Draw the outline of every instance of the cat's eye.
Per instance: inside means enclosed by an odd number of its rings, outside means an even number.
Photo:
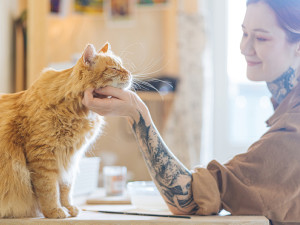
[[[120,71],[120,69],[116,67],[112,66],[111,68],[110,66],[110,69],[118,71]]]

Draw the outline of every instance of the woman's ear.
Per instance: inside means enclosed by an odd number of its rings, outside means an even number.
[[[93,64],[93,60],[96,54],[96,52],[94,46],[92,44],[88,44],[84,51],[83,56],[82,54],[82,59],[85,65],[89,66]]]
[[[111,46],[109,42],[106,42],[104,46],[99,50],[99,54],[100,52],[107,53],[109,51],[111,51]]]

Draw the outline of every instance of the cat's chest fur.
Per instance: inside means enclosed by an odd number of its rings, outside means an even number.
[[[60,171],[60,178],[63,180],[67,180],[72,178],[69,173],[77,169],[78,164],[80,159],[90,146],[90,145],[94,143],[101,131],[104,121],[102,117],[90,111],[88,117],[83,120],[75,121],[80,124],[73,126],[72,134],[67,137],[61,137],[61,148],[56,148],[55,155],[57,160],[58,168]],[[69,129],[66,129],[66,132],[69,133]]]
[[[59,130],[59,134],[57,136],[59,143],[60,147],[56,147],[55,154],[57,157],[58,163],[58,167],[62,169],[68,169],[72,165],[76,165],[81,157],[87,150],[90,146],[90,145],[94,143],[98,136],[101,132],[102,125],[104,124],[104,118],[90,111],[89,114],[86,118],[80,119],[74,119],[64,126],[60,128],[60,130],[55,127],[54,126],[54,130]]]
[[[26,137],[24,145],[27,157],[29,161],[38,154],[44,154],[56,159],[58,168],[61,172],[69,170],[72,165],[76,165],[79,159],[93,142],[94,142],[101,131],[101,128],[104,123],[104,118],[90,111],[85,111],[78,112],[75,107],[68,103],[53,106],[43,105],[43,103],[37,104],[38,99],[35,104],[31,104],[31,107],[25,106],[26,111],[18,115],[22,115],[22,120],[21,124],[25,126],[22,130],[22,136]]]

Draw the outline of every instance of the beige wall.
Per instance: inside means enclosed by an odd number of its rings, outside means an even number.
[[[2,0],[0,3],[0,50],[1,48],[0,55],[0,66],[1,70],[0,75],[0,92],[7,93],[13,90],[12,60],[13,56],[12,48],[13,48],[13,20],[16,15],[17,7],[17,0]]]
[[[48,0],[40,0],[38,6],[34,0],[28,0],[29,15],[28,16],[28,74],[27,86],[30,86],[38,76],[40,71],[51,63],[71,60],[73,54],[82,52],[87,43],[93,43],[96,48],[100,48],[107,40],[111,43],[113,51],[122,57],[125,64],[133,73],[144,74],[155,76],[162,74],[177,75],[178,68],[177,57],[176,34],[174,12],[176,5],[176,0],[170,1],[169,5],[161,8],[153,7],[146,7],[138,8],[131,22],[120,24],[108,22],[106,15],[81,15],[70,12],[63,16],[52,15],[44,13],[48,6]]]
[[[178,67],[177,58],[176,29],[176,1],[171,1],[169,6],[162,8],[138,8],[132,22],[124,24],[115,24],[107,23],[105,16],[78,15],[70,13],[63,17],[51,15],[40,15],[41,19],[38,22],[35,18],[40,12],[45,10],[47,0],[40,0],[39,7],[33,2],[36,0],[28,0],[31,9],[28,22],[31,27],[29,30],[29,49],[28,65],[29,71],[28,86],[32,83],[38,75],[39,71],[51,63],[70,61],[73,54],[82,52],[87,43],[93,43],[98,50],[107,40],[111,43],[112,49],[116,54],[121,56],[127,68],[136,74],[140,74],[151,73],[145,77],[151,77],[166,74],[173,76],[177,76]],[[150,178],[145,163],[139,150],[135,139],[125,118],[106,118],[107,123],[101,136],[93,147],[93,151],[88,154],[91,156],[96,155],[100,155],[102,159],[101,166],[111,164],[127,166],[130,177],[128,178],[135,180],[149,180]],[[163,122],[162,115],[164,109],[163,104],[163,99],[146,101],[159,130],[161,130]],[[38,48],[38,55],[35,53]]]
[[[98,50],[107,40],[111,43],[113,51],[122,57],[125,64],[127,61],[129,68],[133,64],[137,67],[134,72],[143,72],[145,68],[151,66],[151,70],[145,72],[148,72],[163,69],[164,65],[164,57],[163,38],[164,33],[163,14],[161,10],[146,10],[142,11],[138,11],[135,19],[127,24],[116,24],[115,26],[107,24],[104,15],[99,17],[74,15],[64,19],[55,17],[50,17],[49,22],[48,36],[47,53],[47,63],[71,60],[72,54],[82,52],[87,43],[93,43]],[[133,70],[133,68],[128,69]]]

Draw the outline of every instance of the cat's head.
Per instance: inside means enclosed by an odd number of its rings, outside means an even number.
[[[73,76],[76,76],[76,80],[81,83],[81,84],[84,89],[91,88],[95,89],[107,86],[111,86],[123,89],[127,89],[130,88],[132,81],[132,77],[130,72],[124,68],[122,64],[122,60],[111,51],[110,43],[106,43],[97,53],[93,45],[89,44],[85,49],[81,57],[78,61],[74,68],[73,72]]]

